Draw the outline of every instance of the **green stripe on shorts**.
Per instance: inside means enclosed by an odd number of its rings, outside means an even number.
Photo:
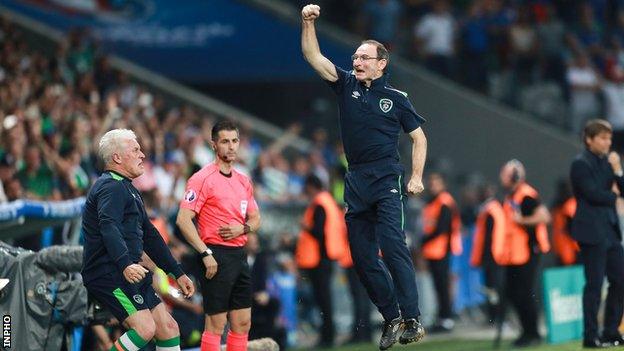
[[[399,189],[400,198],[401,208],[401,230],[404,230],[404,223],[405,221],[403,204],[402,183],[402,175],[399,175],[398,183]]]
[[[128,314],[129,316],[137,312],[137,310],[130,300],[123,291],[119,288],[118,288],[113,291],[114,295]]]

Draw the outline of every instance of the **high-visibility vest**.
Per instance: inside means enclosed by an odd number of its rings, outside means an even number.
[[[314,225],[313,221],[314,211],[317,206],[321,206],[325,213],[324,234],[326,255],[330,260],[339,260],[348,252],[347,231],[343,212],[329,192],[323,191],[316,195],[304,213],[302,223],[306,228],[310,228]],[[298,267],[303,268],[314,268],[318,266],[321,257],[320,246],[316,238],[308,231],[302,230],[299,235],[295,256]]]
[[[343,268],[350,268],[354,265],[350,250],[349,245],[347,245],[345,254],[338,260],[339,265]]]
[[[454,255],[460,255],[462,251],[461,236],[460,232],[461,226],[461,219],[454,200],[448,192],[443,192],[437,195],[435,199],[424,207],[422,212],[423,222],[423,232],[425,236],[432,235],[436,228],[441,211],[442,206],[447,206],[451,211],[451,220],[450,233],[441,233],[435,238],[425,243],[422,248],[422,256],[427,259],[438,260],[442,259],[447,255],[449,247]],[[450,237],[450,246],[449,243],[449,235]]]
[[[578,243],[571,237],[568,228],[568,224],[575,214],[577,203],[575,198],[571,197],[560,206],[553,210],[553,222],[552,226],[553,232],[553,248],[556,254],[564,265],[570,265],[576,263],[579,249]]]
[[[502,206],[497,200],[492,199],[483,206],[477,217],[475,227],[470,263],[473,266],[480,266],[482,262],[484,250],[490,250],[492,256],[495,262],[499,265],[502,258],[504,248],[506,217]],[[486,229],[487,231],[486,223],[489,216],[493,218],[493,224],[491,236],[491,245],[489,248],[485,247]]]
[[[526,197],[538,198],[538,192],[526,183],[521,183],[514,192],[506,197],[503,206],[506,218],[506,232],[503,252],[501,256],[501,265],[521,265],[525,264],[529,261],[531,254],[531,249],[529,246],[529,234],[524,226],[520,225],[514,221],[514,213],[520,210],[521,201]],[[545,253],[550,250],[550,244],[548,238],[548,233],[546,224],[539,224],[535,226],[535,233],[540,252]]]

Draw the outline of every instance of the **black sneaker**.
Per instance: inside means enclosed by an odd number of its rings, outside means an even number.
[[[604,335],[601,341],[605,343],[608,343],[614,346],[624,346],[624,339],[621,334],[616,334],[614,335]]]
[[[401,327],[401,323],[402,321],[400,316],[390,321],[384,321],[383,326],[382,333],[379,344],[379,350],[387,350],[395,344],[397,340],[397,336]]]
[[[425,329],[421,324],[418,319],[413,318],[409,319],[403,321],[403,332],[398,341],[402,344],[407,344],[420,341],[424,337],[425,333]]]
[[[541,337],[538,335],[522,335],[512,343],[512,346],[518,348],[522,348],[534,346],[541,344]]]

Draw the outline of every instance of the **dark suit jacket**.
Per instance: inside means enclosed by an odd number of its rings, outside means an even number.
[[[611,190],[614,180],[623,195],[624,193],[624,177],[616,177],[606,157],[600,157],[586,150],[576,156],[572,164],[570,174],[573,191],[578,203],[576,212],[572,221],[571,236],[581,244],[598,244],[606,241],[611,232],[614,230],[621,241],[621,233],[619,229],[619,221],[615,208],[616,194]]]

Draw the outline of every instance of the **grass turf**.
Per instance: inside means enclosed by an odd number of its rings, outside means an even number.
[[[445,340],[427,341],[411,345],[401,345],[398,343],[389,350],[394,351],[476,351],[499,350],[544,351],[579,351],[583,350],[581,346],[581,341],[552,345],[544,343],[534,347],[517,349],[511,347],[511,342],[504,342],[499,349],[494,349],[492,341],[465,340],[457,339]],[[377,344],[354,344],[322,350],[326,351],[363,351],[378,350]]]

